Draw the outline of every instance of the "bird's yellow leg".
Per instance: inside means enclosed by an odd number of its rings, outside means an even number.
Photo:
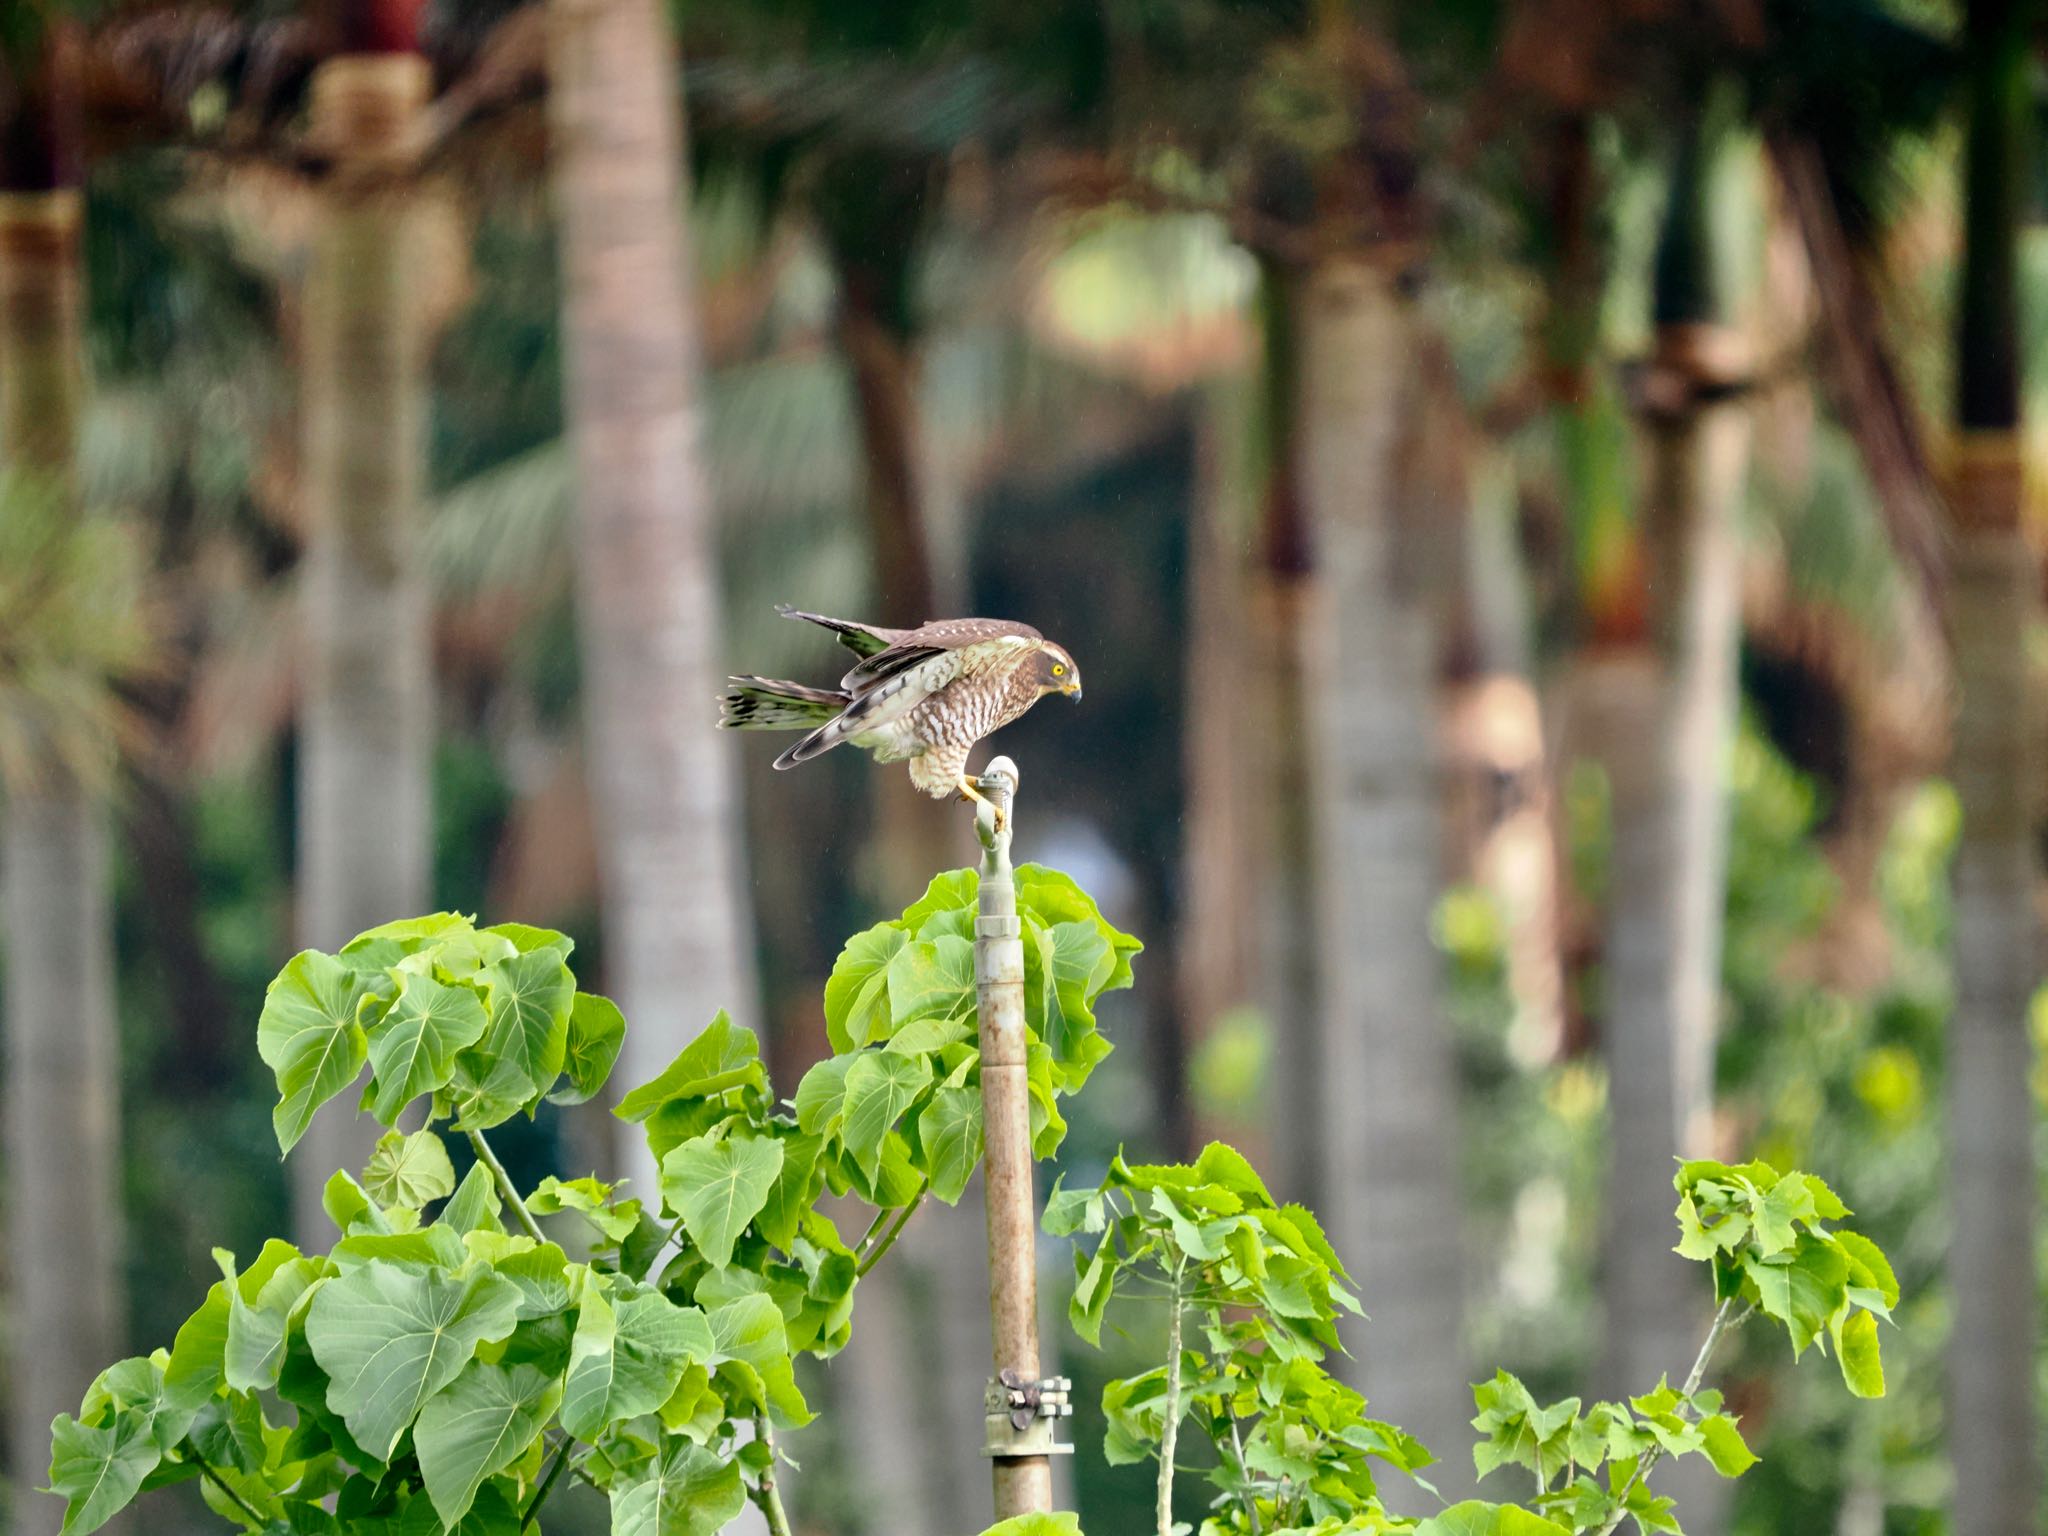
[[[978,781],[975,776],[963,773],[957,782],[962,800],[975,802],[988,807],[993,817],[996,830],[1001,831],[1006,827],[1006,818],[1001,808],[979,792]]]

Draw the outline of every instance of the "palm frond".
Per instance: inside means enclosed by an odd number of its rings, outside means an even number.
[[[132,733],[133,721],[121,688],[148,672],[154,640],[143,546],[134,529],[110,516],[76,514],[68,487],[51,478],[15,471],[0,475],[0,785],[19,791],[36,785],[54,767],[95,789],[111,787],[120,746]]]

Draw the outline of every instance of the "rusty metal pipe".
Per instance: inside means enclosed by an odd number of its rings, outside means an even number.
[[[994,1372],[999,1377],[1036,1383],[1042,1375],[1039,1349],[1035,1257],[1037,1219],[1030,1127],[1023,953],[1009,848],[1018,769],[1008,757],[997,757],[978,778],[989,805],[977,807],[977,830],[984,848],[974,942],[985,1144],[984,1177]],[[1052,1510],[1051,1460],[1047,1454],[995,1454],[992,1464],[995,1519]]]

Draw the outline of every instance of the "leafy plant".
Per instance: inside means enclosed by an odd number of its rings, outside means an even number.
[[[333,953],[302,952],[272,981],[258,1026],[258,1051],[277,1077],[276,1138],[288,1153],[318,1108],[361,1082],[359,1106],[390,1127],[359,1176],[336,1172],[323,1201],[339,1236],[324,1255],[272,1239],[247,1265],[216,1249],[221,1276],[167,1348],[110,1366],[53,1429],[51,1488],[66,1499],[65,1533],[89,1533],[147,1490],[193,1480],[217,1515],[264,1536],[519,1536],[566,1475],[605,1493],[619,1536],[709,1536],[752,1501],[785,1536],[776,1435],[812,1418],[794,1374],[798,1355],[831,1356],[850,1339],[855,1291],[928,1196],[957,1202],[982,1154],[972,927],[978,881],[967,871],[941,876],[909,910],[848,942],[824,991],[833,1056],[812,1066],[789,1101],[775,1099],[754,1036],[721,1014],[656,1078],[624,1095],[614,1113],[642,1127],[660,1168],[659,1190],[640,1196],[591,1176],[515,1187],[485,1134],[511,1117],[603,1091],[626,1028],[615,1005],[576,986],[563,934],[442,913],[374,928]],[[1277,1203],[1243,1156],[1217,1143],[1190,1165],[1113,1165],[1099,1188],[1052,1191],[1047,1229],[1097,1241],[1077,1258],[1073,1326],[1095,1343],[1112,1301],[1162,1301],[1169,1348],[1161,1366],[1104,1389],[1108,1458],[1158,1461],[1158,1532],[1171,1536],[1178,1435],[1186,1422],[1211,1445],[1214,1499],[1201,1536],[1565,1536],[1679,1529],[1648,1477],[1664,1455],[1701,1454],[1732,1477],[1756,1460],[1703,1373],[1727,1330],[1756,1313],[1785,1326],[1795,1352],[1832,1349],[1857,1396],[1883,1393],[1877,1326],[1899,1299],[1891,1267],[1824,1183],[1762,1164],[1685,1163],[1678,1172],[1680,1252],[1712,1265],[1720,1309],[1687,1379],[1622,1403],[1541,1403],[1505,1371],[1476,1387],[1479,1473],[1520,1466],[1537,1485],[1526,1504],[1466,1501],[1420,1521],[1386,1511],[1376,1479],[1387,1466],[1421,1480],[1431,1454],[1326,1370],[1341,1313],[1361,1310],[1342,1263],[1305,1207]],[[1065,1135],[1059,1107],[1110,1049],[1093,1016],[1102,992],[1129,984],[1137,949],[1065,875],[1028,865],[1015,872],[1024,939],[1033,1147],[1047,1157]],[[1031,1515],[999,1524],[987,1536],[1080,1536],[1073,1515]],[[851,1242],[818,1206],[827,1192],[867,1202],[874,1217]],[[459,1178],[446,1136],[465,1139],[474,1162]],[[396,1127],[424,1099],[424,1128]]]
[[[1851,1214],[1820,1179],[1760,1163],[1684,1162],[1675,1177],[1681,1255],[1712,1264],[1718,1305],[1705,1341],[1682,1387],[1664,1382],[1625,1403],[1540,1402],[1507,1371],[1475,1386],[1478,1475],[1518,1466],[1534,1477],[1535,1493],[1525,1505],[1466,1500],[1420,1522],[1388,1513],[1379,1500],[1373,1462],[1415,1475],[1434,1459],[1410,1434],[1367,1416],[1365,1399],[1324,1370],[1339,1311],[1359,1312],[1342,1266],[1309,1211],[1275,1204],[1252,1169],[1231,1148],[1212,1144],[1193,1165],[1135,1168],[1116,1158],[1101,1188],[1053,1193],[1044,1222],[1055,1235],[1101,1235],[1091,1254],[1078,1248],[1070,1321],[1086,1341],[1098,1343],[1106,1307],[1118,1296],[1164,1303],[1168,1358],[1162,1366],[1104,1388],[1105,1454],[1113,1462],[1158,1460],[1158,1536],[1182,1530],[1171,1517],[1179,1425],[1187,1419],[1213,1446],[1215,1499],[1201,1536],[1333,1536],[1340,1532],[1400,1532],[1436,1536],[1606,1536],[1630,1519],[1642,1533],[1680,1531],[1671,1500],[1653,1493],[1648,1478],[1664,1456],[1703,1454],[1723,1476],[1738,1477],[1757,1461],[1717,1391],[1702,1386],[1707,1366],[1729,1330],[1758,1313],[1786,1327],[1796,1359],[1807,1347],[1833,1348],[1849,1391],[1862,1398],[1884,1393],[1877,1324],[1899,1302],[1899,1286],[1876,1243],[1834,1223]]]
[[[1168,1357],[1162,1366],[1104,1388],[1105,1456],[1114,1464],[1158,1458],[1157,1521],[1161,1536],[1174,1529],[1171,1513],[1179,1427],[1188,1418],[1213,1447],[1217,1514],[1204,1524],[1206,1532],[1296,1530],[1324,1520],[1383,1519],[1373,1469],[1376,1461],[1412,1474],[1434,1459],[1413,1437],[1366,1414],[1364,1398],[1325,1371],[1321,1362],[1340,1345],[1334,1322],[1338,1311],[1360,1312],[1347,1275],[1315,1217],[1301,1205],[1277,1205],[1247,1160],[1226,1145],[1210,1144],[1193,1165],[1131,1166],[1118,1156],[1100,1188],[1053,1191],[1044,1224],[1054,1235],[1101,1234],[1091,1254],[1078,1250],[1070,1319],[1080,1337],[1098,1344],[1105,1311],[1118,1296],[1164,1303]]]
[[[360,1177],[337,1171],[325,1189],[338,1240],[322,1255],[272,1239],[248,1265],[217,1249],[222,1276],[166,1349],[111,1365],[54,1428],[50,1487],[68,1501],[63,1530],[83,1536],[148,1490],[192,1479],[218,1515],[248,1530],[308,1536],[511,1536],[530,1528],[565,1475],[605,1492],[620,1536],[713,1533],[751,1501],[784,1533],[775,1434],[812,1418],[794,1375],[797,1355],[831,1356],[849,1340],[854,1291],[928,1195],[957,1202],[982,1152],[971,935],[976,878],[942,875],[906,914],[849,942],[825,995],[835,1055],[810,1069],[792,1101],[775,1100],[754,1034],[720,1015],[653,1081],[626,1093],[615,1113],[642,1126],[661,1169],[659,1191],[632,1194],[592,1176],[516,1189],[485,1135],[511,1117],[603,1091],[626,1027],[614,1004],[577,988],[563,934],[442,913],[371,929],[335,953],[301,952],[270,984],[257,1043],[279,1086],[273,1128],[288,1153],[321,1105],[361,1083],[359,1106],[390,1127]],[[1128,984],[1137,942],[1113,927],[1065,875],[1028,865],[1015,872],[1026,940],[1034,1137],[1042,1156],[1065,1134],[1057,1105],[1109,1051],[1092,1014],[1101,991]],[[850,1241],[817,1206],[828,1190],[876,1208],[866,1231]],[[466,1139],[476,1161],[459,1181],[445,1136]],[[395,1122],[425,1099],[426,1128],[401,1133]]]

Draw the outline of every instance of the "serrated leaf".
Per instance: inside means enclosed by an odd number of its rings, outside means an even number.
[[[1051,1236],[1068,1236],[1078,1232],[1094,1235],[1103,1231],[1106,1214],[1104,1196],[1099,1188],[1068,1190],[1062,1187],[1064,1175],[1060,1175],[1048,1196],[1042,1221],[1043,1229]]]
[[[726,1138],[700,1137],[672,1149],[661,1163],[661,1189],[665,1206],[680,1217],[687,1233],[713,1269],[722,1269],[731,1262],[732,1250],[740,1234],[765,1205],[782,1165],[784,1152],[779,1140],[738,1133]]]
[[[747,1501],[738,1464],[686,1441],[669,1441],[657,1456],[633,1475],[614,1484],[611,1490],[612,1536],[713,1536],[738,1515]]]
[[[572,1003],[564,1068],[569,1084],[550,1094],[550,1102],[567,1107],[587,1102],[604,1089],[624,1042],[625,1024],[621,1011],[611,999],[578,990]]]
[[[362,1190],[378,1203],[420,1209],[432,1201],[449,1196],[456,1188],[455,1174],[444,1144],[436,1133],[424,1129],[409,1135],[395,1130],[384,1133],[364,1171]]]
[[[477,1043],[490,1023],[479,997],[467,986],[446,986],[426,976],[406,975],[401,991],[381,1021],[368,1032],[368,1055],[375,1085],[366,1106],[380,1122],[390,1126],[415,1097],[440,1090],[450,1081],[457,1053]]]
[[[1703,1451],[1719,1473],[1726,1477],[1739,1477],[1759,1460],[1743,1439],[1733,1419],[1726,1414],[1717,1413],[1704,1416],[1699,1423]]]
[[[500,1366],[473,1359],[420,1409],[413,1441],[426,1491],[444,1527],[453,1530],[467,1514],[482,1482],[513,1463],[536,1440],[562,1398],[561,1383],[531,1365]]]
[[[1876,1318],[1868,1311],[1854,1310],[1841,1325],[1835,1336],[1840,1367],[1844,1380],[1852,1394],[1864,1398],[1879,1398],[1885,1394],[1885,1386]]]
[[[1850,1287],[1873,1290],[1883,1306],[1869,1308],[1873,1311],[1887,1311],[1898,1304],[1900,1296],[1899,1284],[1888,1260],[1876,1243],[1854,1231],[1836,1231],[1829,1236],[1850,1264]]]
[[[67,1500],[62,1527],[65,1536],[82,1536],[102,1526],[132,1500],[148,1473],[156,1467],[162,1456],[146,1417],[118,1413],[109,1423],[95,1428],[81,1425],[69,1415],[60,1415],[52,1424],[51,1490]]]
[[[1766,1263],[1752,1255],[1745,1257],[1745,1269],[1758,1288],[1761,1310],[1785,1323],[1797,1357],[1829,1323],[1846,1296],[1849,1267],[1848,1258],[1829,1240],[1802,1233],[1788,1261]]]
[[[322,1286],[307,1315],[306,1336],[316,1361],[330,1378],[325,1397],[328,1408],[342,1417],[358,1444],[385,1460],[427,1400],[453,1380],[482,1342],[504,1339],[516,1325],[521,1296],[517,1285],[487,1269],[460,1278],[373,1261]]]
[[[654,1080],[627,1093],[614,1112],[618,1118],[631,1122],[643,1121],[670,1102],[714,1096],[741,1087],[766,1088],[766,1071],[760,1060],[758,1041],[752,1031],[734,1024],[722,1010]]]
[[[878,1176],[884,1139],[907,1108],[932,1079],[930,1060],[885,1052],[866,1052],[856,1058],[846,1075],[844,1115],[841,1138],[847,1150],[871,1181]]]
[[[609,1423],[658,1410],[674,1394],[690,1364],[708,1363],[715,1350],[710,1324],[701,1309],[677,1307],[657,1290],[615,1277],[608,1281],[592,1273],[585,1273],[562,1406],[562,1426],[580,1439],[593,1442]]]
[[[1069,1321],[1076,1334],[1089,1344],[1100,1347],[1100,1334],[1104,1314],[1113,1292],[1113,1244],[1105,1238],[1080,1272],[1069,1304]]]
[[[923,1151],[925,1170],[933,1195],[948,1205],[957,1204],[983,1154],[983,1108],[979,1088],[951,1088],[941,1086],[918,1115],[918,1142]]]
[[[269,984],[258,1026],[258,1053],[276,1076],[280,1097],[272,1118],[280,1149],[287,1154],[304,1133],[317,1109],[352,1084],[368,1059],[368,1042],[357,1016],[365,999],[388,996],[394,984],[379,974],[359,971],[333,956],[308,949],[293,957]]]

